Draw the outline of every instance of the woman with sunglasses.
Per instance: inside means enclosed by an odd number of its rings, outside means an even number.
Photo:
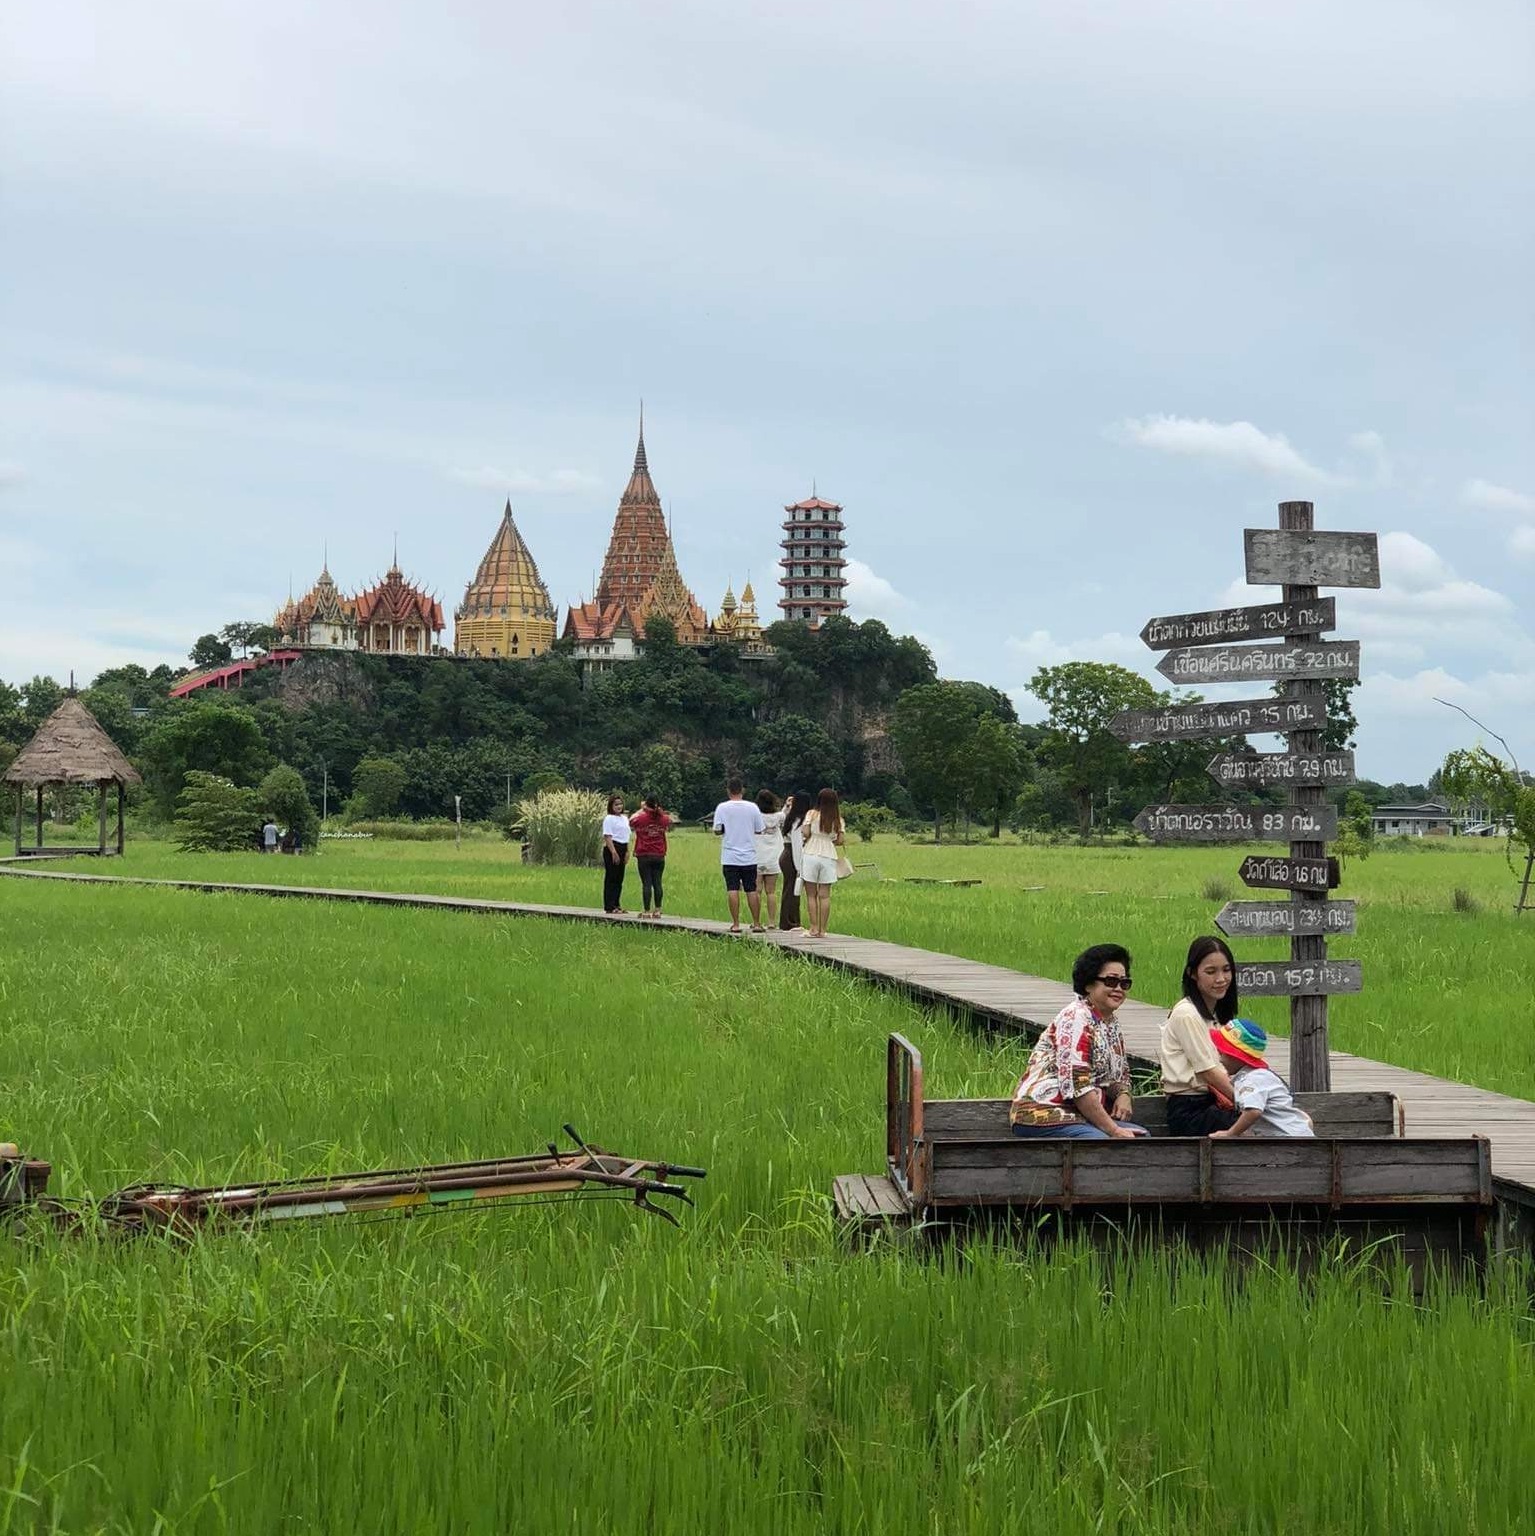
[[[1013,1099],[1011,1118],[1014,1134],[1021,1137],[1057,1138],[1130,1139],[1148,1134],[1134,1123],[1127,1056],[1116,1014],[1132,985],[1129,951],[1116,944],[1101,944],[1084,951],[1074,962],[1072,978],[1076,998],[1058,1013],[1036,1043]]]
[[[1159,1052],[1169,1131],[1171,1136],[1202,1136],[1229,1129],[1238,1120],[1233,1084],[1211,1040],[1211,1029],[1229,1023],[1237,1014],[1239,1002],[1234,957],[1228,945],[1216,936],[1200,936],[1189,947],[1182,980],[1183,997],[1172,1010],[1160,1033]]]

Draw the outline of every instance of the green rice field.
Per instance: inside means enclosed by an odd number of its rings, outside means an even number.
[[[0,1133],[55,1163],[55,1191],[74,1196],[148,1178],[199,1183],[537,1150],[568,1119],[603,1146],[710,1168],[681,1232],[618,1204],[581,1204],[380,1224],[326,1223],[173,1242],[0,1238],[0,1532],[978,1532],[1511,1532],[1527,1528],[1535,1421],[1535,1328],[1528,1266],[1496,1265],[1483,1284],[1438,1282],[1417,1298],[1402,1276],[1333,1255],[1304,1283],[1281,1267],[1229,1271],[1220,1260],[1020,1243],[921,1257],[894,1246],[854,1255],[834,1235],[826,1199],[833,1174],[881,1164],[883,1036],[898,1027],[922,1044],[935,1095],[1005,1092],[1022,1055],[852,980],[757,947],[639,929],[0,879],[0,1015],[7,1046]],[[837,895],[831,925],[1056,973],[1083,942],[1124,937],[1153,998],[1171,995],[1185,938],[1208,925],[1202,884],[1235,858],[1112,850],[911,847],[892,841],[854,850],[883,873],[983,878],[969,889],[856,880]],[[1500,859],[1461,852],[1375,857],[1358,872],[1368,992],[1336,1009],[1340,1044],[1527,1094],[1535,1083],[1528,1034],[1477,989],[1491,966],[1505,998],[1531,965],[1526,932],[1492,906],[1508,881]],[[139,842],[111,873],[322,883],[596,904],[600,872],[525,870],[502,845],[329,844],[320,858],[195,857]],[[676,840],[671,909],[718,915],[716,845],[692,834]],[[1449,910],[1457,883],[1486,901],[1480,916]]]

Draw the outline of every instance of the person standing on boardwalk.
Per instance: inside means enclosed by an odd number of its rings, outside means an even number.
[[[625,811],[623,796],[615,793],[609,798],[607,810],[602,826],[604,874],[603,910],[610,915],[625,915],[620,904],[631,836],[630,824]]]
[[[837,794],[831,788],[823,788],[801,826],[803,844],[802,875],[808,912],[810,938],[827,937],[832,887],[843,873],[843,860],[839,850],[844,841],[844,831]]]
[[[1159,1034],[1159,1055],[1169,1130],[1171,1136],[1202,1136],[1229,1129],[1238,1120],[1233,1083],[1211,1039],[1210,1029],[1230,1023],[1236,1016],[1239,1003],[1234,957],[1228,945],[1216,936],[1200,936],[1190,945],[1182,979],[1183,997],[1171,1011]]]
[[[739,921],[741,892],[746,891],[753,932],[763,932],[757,883],[756,835],[765,830],[765,822],[756,805],[743,799],[744,786],[740,778],[732,778],[727,785],[728,798],[717,806],[714,814],[713,831],[722,838],[721,863],[731,920],[730,933],[742,932]]]
[[[672,824],[672,817],[660,807],[657,797],[653,794],[646,797],[641,810],[629,819],[633,835],[634,857],[642,887],[642,918],[660,918],[663,895],[662,882],[667,851],[667,833]]]
[[[807,791],[799,791],[790,795],[785,801],[781,831],[784,845],[780,858],[779,869],[783,881],[779,925],[782,931],[801,932],[799,887],[803,854],[802,823],[811,806],[811,798]]]
[[[754,838],[759,883],[765,910],[765,926],[772,927],[778,923],[778,884],[780,876],[780,862],[784,847],[783,826],[784,814],[773,791],[764,789],[757,794],[756,803],[764,821],[764,830]]]
[[[1073,964],[1072,982],[1076,997],[1056,1015],[1037,1041],[1014,1095],[1010,1118],[1015,1136],[1029,1138],[1131,1139],[1148,1133],[1134,1122],[1127,1053],[1116,1015],[1132,984],[1129,951],[1117,944],[1099,944],[1081,953]]]

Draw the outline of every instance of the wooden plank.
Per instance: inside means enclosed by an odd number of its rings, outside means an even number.
[[[1222,934],[1235,937],[1274,937],[1300,933],[1332,935],[1354,934],[1357,923],[1356,903],[1351,900],[1296,902],[1275,899],[1271,901],[1228,901],[1214,917],[1215,926]]]
[[[1236,645],[1180,648],[1168,651],[1157,664],[1157,671],[1177,685],[1202,686],[1214,683],[1268,681],[1272,682],[1305,679],[1358,679],[1360,662],[1360,642],[1345,640],[1310,640],[1274,644]]]
[[[1329,840],[1337,834],[1337,811],[1332,806],[1298,807],[1241,806],[1220,804],[1174,805],[1161,804],[1145,807],[1132,821],[1136,830],[1156,841],[1265,841],[1289,843],[1300,839]]]
[[[1174,705],[1161,710],[1123,710],[1109,722],[1108,730],[1124,743],[1149,742],[1249,734],[1281,733],[1309,726],[1326,725],[1325,704],[1269,698],[1220,703],[1194,703]]]
[[[1292,997],[1357,993],[1362,990],[1362,967],[1359,961],[1322,959],[1317,961],[1240,962],[1237,967],[1236,980],[1240,992],[1247,996]]]
[[[1262,786],[1278,784],[1341,785],[1355,782],[1355,759],[1352,751],[1321,753],[1286,752],[1261,754],[1254,752],[1217,754],[1206,767],[1210,777],[1221,786]]]
[[[1279,637],[1296,632],[1306,633],[1327,631],[1336,627],[1336,599],[1328,597],[1301,604],[1279,603],[1246,606],[1159,617],[1149,620],[1139,635],[1149,649],[1162,650],[1176,647]]]
[[[1285,585],[1377,588],[1381,586],[1377,537],[1375,533],[1251,528],[1243,530],[1247,584],[1252,585]]]
[[[1262,855],[1245,858],[1238,871],[1239,877],[1248,887],[1307,890],[1321,892],[1336,888],[1340,881],[1341,871],[1337,860],[1331,857],[1299,858],[1274,855]]]

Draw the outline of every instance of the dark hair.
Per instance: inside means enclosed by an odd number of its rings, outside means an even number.
[[[643,802],[644,808],[652,812],[659,813],[661,809],[658,798],[654,793],[645,795]]]
[[[786,815],[783,830],[786,837],[803,821],[805,816],[811,808],[811,797],[808,792],[796,791],[791,796],[792,803]]]
[[[744,785],[742,780],[738,777],[732,777],[727,783],[727,793],[730,795],[736,795],[744,792]]]
[[[1225,995],[1217,1001],[1213,1022],[1224,1024],[1236,1017],[1239,1006],[1235,959],[1230,948],[1222,938],[1208,935],[1196,938],[1190,946],[1183,973],[1183,996],[1193,1003],[1201,1016],[1208,1019],[1210,1015],[1198,985],[1195,974],[1201,962],[1211,954],[1218,952],[1232,965],[1232,982]]]
[[[624,798],[622,794],[615,792],[608,797],[606,814],[614,814],[614,804],[617,803],[622,811],[624,804]]]
[[[763,788],[756,797],[756,803],[759,810],[766,814],[773,813],[779,809],[779,801],[772,791]]]
[[[1078,996],[1085,997],[1087,986],[1096,980],[1103,965],[1116,961],[1122,964],[1128,972],[1131,968],[1131,956],[1127,949],[1118,944],[1108,943],[1093,946],[1079,954],[1072,966],[1072,987]]]
[[[843,830],[843,825],[837,793],[832,788],[822,788],[816,802],[819,830],[827,835],[834,836]]]

